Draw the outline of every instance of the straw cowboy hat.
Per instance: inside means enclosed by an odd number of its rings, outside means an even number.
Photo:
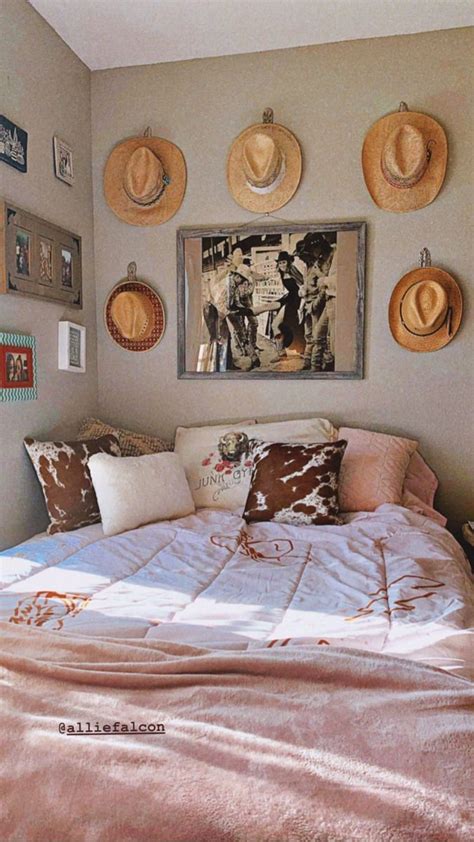
[[[367,188],[374,202],[382,209],[401,213],[419,209],[431,203],[436,197],[442,186],[446,171],[448,149],[446,136],[444,130],[436,120],[424,114],[408,111],[406,103],[400,103],[400,110],[382,118],[371,127],[364,141],[362,153],[362,167]]]
[[[143,136],[131,138],[120,143],[113,149],[106,163],[104,174],[104,190],[106,201],[117,216],[124,221],[138,226],[157,225],[166,222],[177,212],[183,200],[186,186],[186,167],[184,157],[179,148],[169,141],[161,138],[151,136],[151,131],[148,127]]]
[[[130,351],[141,352],[151,350],[159,343],[163,335],[165,327],[165,318],[163,305],[159,296],[151,286],[136,279],[136,263],[130,263],[128,267],[128,280],[117,284],[107,298],[104,310],[104,319],[107,330],[112,339],[123,348]]]
[[[273,122],[273,110],[268,108],[264,111],[262,123],[253,125],[244,130],[233,142],[227,159],[227,178],[229,190],[237,203],[251,211],[264,213],[273,211],[283,206],[292,198],[298,187],[301,178],[302,158],[300,146],[295,136],[286,128]]]
[[[460,327],[463,307],[462,295],[458,285],[452,276],[437,267],[424,266],[405,274],[398,283],[393,291],[389,306],[389,324],[394,339],[402,346],[412,351],[426,352],[439,350],[451,341]]]

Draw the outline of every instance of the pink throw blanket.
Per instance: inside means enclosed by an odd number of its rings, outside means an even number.
[[[474,827],[469,805],[471,786],[469,755],[473,748],[472,719],[467,718],[474,701],[474,686],[463,679],[415,662],[361,651],[322,646],[216,652],[168,642],[99,640],[2,623],[3,711],[3,840],[81,842],[115,842],[132,839],[159,842],[208,842],[230,840],[253,842],[333,841],[342,840],[425,842],[473,839]],[[163,725],[166,733],[128,733],[132,723]],[[83,728],[110,725],[111,732],[82,734],[66,730],[80,722]]]

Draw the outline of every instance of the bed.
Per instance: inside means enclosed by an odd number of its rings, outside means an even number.
[[[473,749],[470,711],[474,701],[472,577],[464,553],[449,532],[429,517],[386,503],[373,511],[344,516],[343,526],[296,526],[274,523],[246,524],[238,511],[203,509],[183,519],[147,525],[106,539],[99,524],[51,536],[40,535],[1,555],[0,621],[2,626],[7,770],[5,827],[8,839],[114,840],[119,839],[196,840],[468,840],[474,832],[468,768]],[[26,809],[16,782],[20,774],[32,809]],[[88,722],[93,732],[58,731]],[[148,723],[163,725],[163,731],[144,732]]]

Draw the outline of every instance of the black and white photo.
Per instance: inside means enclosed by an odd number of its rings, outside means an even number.
[[[363,274],[365,246],[365,223],[336,223],[318,225],[222,229],[214,231],[178,231],[178,245],[180,308],[179,375],[184,376],[253,376],[265,374],[281,377],[362,377],[362,361]]]

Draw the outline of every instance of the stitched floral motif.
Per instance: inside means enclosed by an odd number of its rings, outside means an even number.
[[[414,612],[417,606],[412,604],[418,600],[430,598],[435,595],[435,590],[444,587],[444,583],[432,578],[422,576],[406,574],[388,583],[386,587],[381,587],[377,591],[368,594],[369,600],[366,605],[358,609],[356,615],[344,619],[349,622],[357,620],[376,612],[376,607],[384,606],[382,613],[391,616],[395,611]],[[424,591],[421,593],[416,593],[407,597],[394,600],[392,609],[389,603],[389,594],[391,589],[396,585],[407,580],[416,580],[408,585],[408,591]]]
[[[91,597],[75,593],[63,593],[52,591],[40,591],[32,596],[28,595],[19,601],[9,621],[15,624],[25,624],[40,627],[54,620],[55,624],[51,626],[51,630],[58,630],[62,628],[66,616],[75,616],[89,604]]]

